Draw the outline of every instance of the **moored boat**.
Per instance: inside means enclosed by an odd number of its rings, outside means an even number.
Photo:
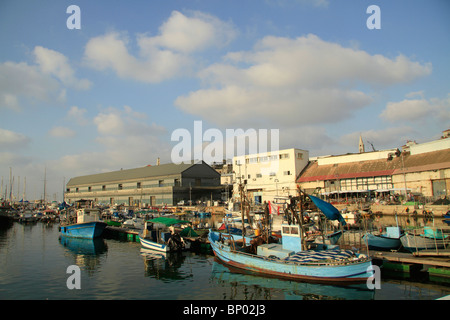
[[[355,283],[367,281],[372,274],[370,257],[347,250],[301,250],[301,241],[299,225],[282,225],[282,244],[274,243],[262,244],[256,247],[256,252],[251,250],[255,247],[249,244],[239,248],[233,236],[224,236],[218,232],[210,230],[209,235],[209,240],[215,255],[226,264],[230,266],[252,272],[293,280],[335,283]]]
[[[448,235],[443,234],[441,230],[429,227],[425,227],[421,230],[415,230],[412,232],[408,232],[403,235],[400,239],[404,248],[410,252],[414,252],[422,250],[436,250],[444,248],[449,245]]]
[[[384,251],[391,250],[398,250],[402,245],[400,238],[404,235],[399,227],[386,227],[386,232],[382,234],[376,234],[366,233],[362,238],[371,250],[380,250]]]
[[[99,220],[100,214],[100,210],[95,208],[83,208],[77,210],[75,217],[67,213],[63,218],[61,222],[60,230],[63,235],[71,237],[80,238],[93,239],[101,236],[107,224]]]
[[[292,214],[292,218],[287,219],[293,223],[286,223],[281,225],[281,243],[273,243],[268,237],[264,238],[264,234],[270,234],[264,230],[261,237],[256,238],[250,242],[242,241],[242,245],[238,243],[234,235],[226,235],[210,230],[209,235],[209,241],[216,257],[229,266],[251,272],[293,280],[327,283],[358,283],[365,282],[373,273],[371,257],[348,250],[342,250],[335,246],[331,249],[326,249],[327,245],[316,245],[314,250],[307,248],[302,225],[303,218],[302,213],[302,195],[291,199],[288,208]],[[337,209],[330,204],[314,196],[308,196],[329,220],[337,220],[345,226],[346,222]],[[299,213],[295,212],[298,206]]]
[[[170,252],[188,249],[189,243],[184,241],[184,239],[170,227],[177,224],[188,223],[190,222],[176,219],[164,217],[160,217],[151,220],[145,221],[144,227],[142,231],[139,235],[140,243],[144,248],[164,252]]]
[[[29,209],[25,209],[20,213],[19,218],[19,222],[24,223],[32,223],[37,221],[37,219],[33,212]]]

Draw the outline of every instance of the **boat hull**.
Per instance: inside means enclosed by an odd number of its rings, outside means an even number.
[[[368,278],[373,275],[371,260],[368,258],[364,260],[356,262],[349,262],[345,264],[321,263],[306,263],[302,264],[293,262],[250,254],[237,251],[231,250],[229,246],[223,244],[214,238],[214,232],[210,232],[209,239],[215,256],[225,263],[235,268],[243,269],[247,271],[290,280],[315,282],[324,283],[359,283],[366,282]]]
[[[147,249],[163,252],[169,252],[170,250],[169,246],[165,245],[167,244],[162,244],[155,242],[151,240],[140,237],[141,246]]]
[[[405,249],[411,252],[415,252],[421,250],[432,250],[441,249],[445,247],[443,239],[438,239],[426,237],[418,235],[405,234],[401,239],[402,244]]]
[[[389,250],[397,250],[401,247],[402,243],[400,239],[401,238],[392,238],[381,235],[366,234],[363,238],[364,242],[368,245],[369,249],[374,250],[380,250],[384,251]]]
[[[89,239],[93,239],[101,236],[106,226],[106,223],[97,221],[93,222],[88,222],[63,226],[60,227],[61,234],[65,236],[77,238]]]

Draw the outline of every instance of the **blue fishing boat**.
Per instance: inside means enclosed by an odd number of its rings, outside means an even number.
[[[107,224],[100,220],[100,210],[95,208],[84,208],[76,210],[76,216],[68,214],[62,217],[60,229],[62,235],[70,237],[89,239],[93,239],[101,236]]]
[[[362,238],[368,247],[372,250],[380,250],[382,251],[397,250],[403,245],[400,239],[404,234],[399,227],[386,227],[386,232],[382,234],[376,235],[377,234],[366,233]]]
[[[258,245],[255,252],[253,242],[240,247],[233,235],[224,235],[218,232],[210,230],[208,238],[215,255],[226,264],[243,270],[291,280],[333,283],[354,283],[365,282],[372,274],[370,257],[347,250],[336,249],[332,250],[301,250],[301,233],[297,224],[282,224],[282,243],[269,243]]]
[[[306,281],[326,283],[359,283],[367,281],[373,274],[371,257],[348,250],[343,250],[335,246],[330,250],[320,246],[322,250],[316,249],[306,249],[306,245],[302,243],[304,231],[299,223],[304,219],[296,213],[297,203],[301,209],[301,197],[292,198],[288,207],[293,217],[287,220],[294,222],[281,225],[281,243],[262,242],[257,237],[249,243],[243,240],[241,245],[236,237],[230,234],[226,235],[210,230],[208,237],[213,251],[217,258],[229,266],[251,272],[292,280]],[[309,196],[314,203],[324,214],[329,219],[338,220],[345,225],[344,220],[337,209],[330,204],[316,197]]]

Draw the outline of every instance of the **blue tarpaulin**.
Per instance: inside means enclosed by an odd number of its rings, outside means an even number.
[[[309,197],[313,202],[324,214],[329,220],[337,220],[342,223],[343,226],[347,225],[345,220],[340,213],[339,210],[329,203],[318,198],[314,196],[308,195]]]

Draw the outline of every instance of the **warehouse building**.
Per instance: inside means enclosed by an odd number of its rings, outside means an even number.
[[[332,156],[319,157],[310,161],[297,180],[302,189],[310,193],[316,192],[332,199],[341,200],[353,198],[381,197],[392,195],[401,195],[410,199],[414,197],[423,197],[430,201],[450,196],[450,145],[449,130],[445,130],[441,139],[419,144],[409,141],[401,150],[395,149],[368,152],[364,152],[364,147],[360,145],[360,153]]]
[[[203,161],[191,164],[167,164],[123,170],[77,177],[70,179],[66,186],[65,201],[69,203],[83,199],[89,199],[97,203],[108,204],[122,204],[130,206],[153,206],[176,205],[180,202],[187,204],[191,201],[195,204],[200,201],[204,202],[220,199],[222,190],[220,183],[220,174]]]

